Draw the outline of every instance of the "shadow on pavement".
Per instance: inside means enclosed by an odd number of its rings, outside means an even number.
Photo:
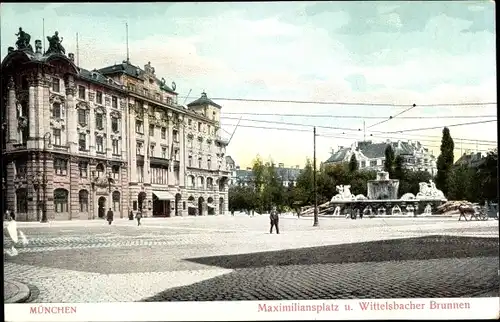
[[[418,260],[448,258],[482,257],[499,256],[499,238],[487,238],[440,236],[427,236],[425,237],[398,239],[326,246],[254,253],[245,254],[191,258],[185,260],[207,265],[216,266],[228,269],[233,269],[257,267],[291,265],[332,264],[366,262],[377,262],[407,260]]]
[[[480,238],[441,236],[428,236],[428,237],[359,243],[227,256],[218,256],[187,259],[193,262],[233,269],[233,272],[189,285],[165,290],[141,301],[208,301],[249,300],[300,300],[323,299],[364,299],[481,297],[489,290],[494,297],[500,285],[498,274],[499,265],[498,258],[498,238]]]

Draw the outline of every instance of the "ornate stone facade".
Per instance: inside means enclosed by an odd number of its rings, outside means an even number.
[[[229,173],[226,168],[224,155],[227,141],[220,139],[219,130],[220,106],[213,102],[203,93],[201,98],[185,107],[177,106],[177,93],[156,77],[154,69],[149,62],[142,70],[126,61],[122,64],[91,71],[75,66],[73,53],[66,56],[55,35],[51,39],[51,49],[42,56],[38,48],[34,54],[25,35],[18,50],[10,50],[2,63],[2,100],[4,141],[2,146],[4,157],[3,178],[3,209],[8,208],[16,212],[16,219],[28,221],[43,220],[95,219],[104,216],[108,208],[113,208],[116,217],[126,217],[130,210],[142,210],[145,216],[160,216],[220,214],[227,213],[228,190],[227,186]],[[203,184],[192,187],[187,185],[192,175],[200,179]],[[194,149],[187,147],[195,136],[201,143]],[[198,159],[195,165],[187,161],[195,154]]]

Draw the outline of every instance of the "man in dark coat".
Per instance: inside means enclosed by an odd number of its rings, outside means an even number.
[[[270,234],[272,234],[273,228],[274,227],[276,227],[276,233],[279,234],[279,216],[277,210],[275,206],[273,206],[271,211],[270,214],[270,223],[271,225],[270,230]]]
[[[113,216],[114,216],[113,212],[111,208],[110,207],[107,213],[107,220],[109,224],[110,226],[113,220]]]

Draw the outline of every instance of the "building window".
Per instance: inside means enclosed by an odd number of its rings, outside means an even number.
[[[166,129],[167,128],[163,127],[161,129],[161,139],[166,139]]]
[[[153,137],[154,135],[155,126],[153,125],[149,125],[149,136]]]
[[[179,140],[178,131],[174,129],[172,133],[173,134],[173,138],[174,142],[179,142]]]
[[[120,212],[120,192],[116,191],[112,194],[113,207],[113,211]]]
[[[155,146],[156,145],[150,145],[149,151],[149,155],[150,157],[154,157],[155,153],[154,154]]]
[[[217,119],[216,118],[216,112],[213,112],[212,117],[213,120]]]
[[[104,118],[103,114],[97,113],[96,116],[96,128],[100,130],[103,130],[104,128]]]
[[[179,151],[180,150],[176,149],[174,151],[174,159],[175,161],[179,161]]]
[[[118,155],[120,154],[119,151],[119,143],[118,139],[113,139],[112,142],[112,152],[114,155]]]
[[[139,120],[136,120],[136,133],[142,134],[144,133],[143,128],[143,122]]]
[[[371,160],[370,162],[370,166],[373,167],[377,166],[377,160]]]
[[[200,122],[198,122],[198,132],[201,132],[202,130],[202,123]]]
[[[166,147],[162,147],[161,154],[161,158],[166,159],[167,159],[167,149]]]
[[[207,168],[210,169],[211,169],[211,157],[208,157],[207,160]]]
[[[59,129],[53,129],[54,145],[56,145],[60,146],[61,144],[61,130]]]
[[[88,177],[88,163],[86,162],[79,162],[79,169],[80,177],[84,178]]]
[[[192,167],[192,163],[193,159],[191,155],[189,156],[188,157],[188,166],[191,167]]]
[[[118,100],[116,96],[112,96],[112,108],[118,108]]]
[[[104,153],[104,150],[103,137],[99,136],[97,137],[96,138],[96,142],[97,152]]]
[[[191,127],[192,125],[192,120],[190,119],[188,119],[188,126]]]
[[[64,189],[55,189],[54,192],[54,211],[57,213],[61,213],[68,212],[68,191]]]
[[[104,175],[105,169],[103,164],[99,163],[96,167],[97,177],[99,178],[104,177]]]
[[[85,87],[80,85],[78,87],[78,97],[83,100],[85,100]]]
[[[27,213],[28,211],[28,203],[27,198],[28,200],[27,189],[25,188],[21,188],[17,190],[16,191],[16,212],[19,213]]]
[[[171,97],[167,97],[166,100],[167,105],[171,105],[172,103],[172,98]]]
[[[116,133],[119,132],[119,125],[118,118],[114,117],[111,118],[111,123],[112,131]]]
[[[52,81],[52,91],[59,93],[60,91],[60,79],[56,78],[53,78]]]
[[[80,190],[79,193],[79,200],[80,212],[88,212],[89,194],[87,190]]]
[[[136,147],[136,154],[139,155],[143,155],[143,143],[141,142],[137,142]]]
[[[119,180],[120,172],[120,167],[118,165],[114,165],[113,167],[112,165],[112,175],[114,180]]]
[[[361,168],[362,168],[366,167],[366,161],[361,161]]]
[[[193,148],[193,140],[194,139],[190,138],[188,140],[188,146],[189,148]]]
[[[198,160],[199,169],[200,168],[202,168],[202,160],[201,156]]]
[[[80,133],[79,136],[79,142],[78,140],[79,146],[79,151],[86,151],[86,134],[82,133]]]
[[[103,103],[103,93],[101,91],[97,91],[96,94],[96,103],[101,104]]]
[[[138,165],[137,168],[137,174],[138,182],[143,182],[144,180],[144,169],[143,165]]]
[[[195,186],[195,177],[193,176],[189,176],[188,179],[188,186],[192,188],[196,187]]]
[[[62,117],[62,106],[61,104],[56,102],[57,103],[53,103],[53,110],[52,108],[53,115],[52,113],[53,118],[57,119],[61,119]]]
[[[67,173],[67,160],[65,159],[59,158],[55,158],[54,161],[54,169],[56,174],[59,175],[66,175]]]
[[[78,112],[78,121],[80,125],[85,126],[87,125],[87,115],[88,111],[83,109],[79,109]]]

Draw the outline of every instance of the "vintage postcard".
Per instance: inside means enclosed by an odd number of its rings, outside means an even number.
[[[494,1],[369,1],[313,2],[275,2],[5,3],[1,5],[1,45],[2,195],[5,321],[200,321],[223,320],[475,319],[499,317],[499,254],[497,102]]]

